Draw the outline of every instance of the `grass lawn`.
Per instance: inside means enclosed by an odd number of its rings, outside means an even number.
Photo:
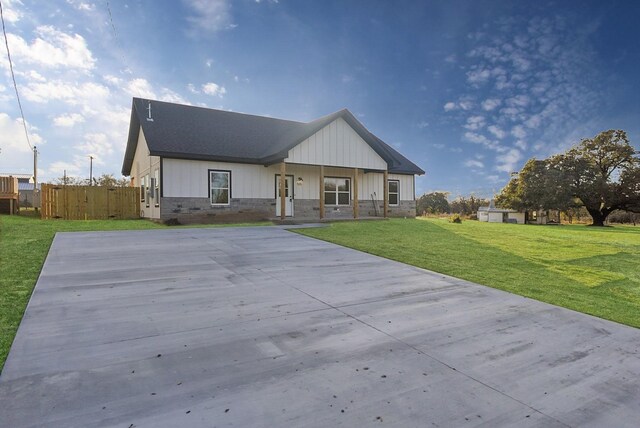
[[[389,221],[335,223],[326,228],[296,230],[296,232],[423,268],[435,271],[636,327],[640,327],[640,227],[623,226],[596,228],[579,225],[542,226],[484,223],[466,220],[461,224],[454,224],[441,219],[394,219]]]
[[[98,220],[92,221],[42,220],[32,214],[13,216],[0,215],[0,371],[4,364],[12,342],[53,239],[56,232],[158,229],[168,228],[166,226],[145,220]],[[271,224],[272,223],[252,223],[249,225]]]

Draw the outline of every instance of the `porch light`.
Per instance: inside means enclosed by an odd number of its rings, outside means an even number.
[[[303,183],[304,182],[302,177],[298,177],[296,183],[297,185],[301,186]]]

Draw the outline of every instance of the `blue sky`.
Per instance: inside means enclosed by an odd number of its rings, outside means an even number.
[[[547,157],[607,128],[625,129],[636,147],[640,144],[640,28],[640,3],[629,1],[555,1],[543,2],[481,1],[332,1],[274,0],[92,1],[84,0],[52,1],[2,0],[13,64],[32,143],[39,147],[39,176],[51,180],[64,174],[88,177],[89,155],[94,156],[94,173],[119,173],[126,141],[132,95],[295,120],[308,121],[346,107],[358,117],[366,127],[428,172],[417,180],[417,195],[434,190],[489,196],[507,183],[510,171],[516,171],[531,157]],[[3,45],[0,68],[0,172],[32,172],[32,157],[24,135]]]

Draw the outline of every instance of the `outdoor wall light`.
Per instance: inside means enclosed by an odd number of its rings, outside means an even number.
[[[298,177],[296,183],[297,185],[301,186],[303,183],[304,182],[302,177]]]

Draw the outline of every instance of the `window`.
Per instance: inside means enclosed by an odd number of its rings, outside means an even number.
[[[159,187],[159,171],[157,168],[154,172],[154,178],[155,176],[154,185],[154,192],[155,206],[159,208],[159,200],[160,196]]]
[[[146,191],[145,184],[146,184],[144,175],[140,179],[140,200],[141,202],[145,202],[145,189]]]
[[[350,205],[350,178],[336,178],[324,177],[324,199],[325,205],[343,205],[347,206]]]
[[[146,174],[144,178],[145,188],[145,193],[146,205],[147,209],[150,205],[151,191],[151,186],[149,174]]]
[[[229,205],[230,199],[231,171],[209,170],[210,177],[209,178],[210,197],[212,205]]]
[[[395,206],[399,205],[399,180],[388,180],[388,201],[389,205]]]

